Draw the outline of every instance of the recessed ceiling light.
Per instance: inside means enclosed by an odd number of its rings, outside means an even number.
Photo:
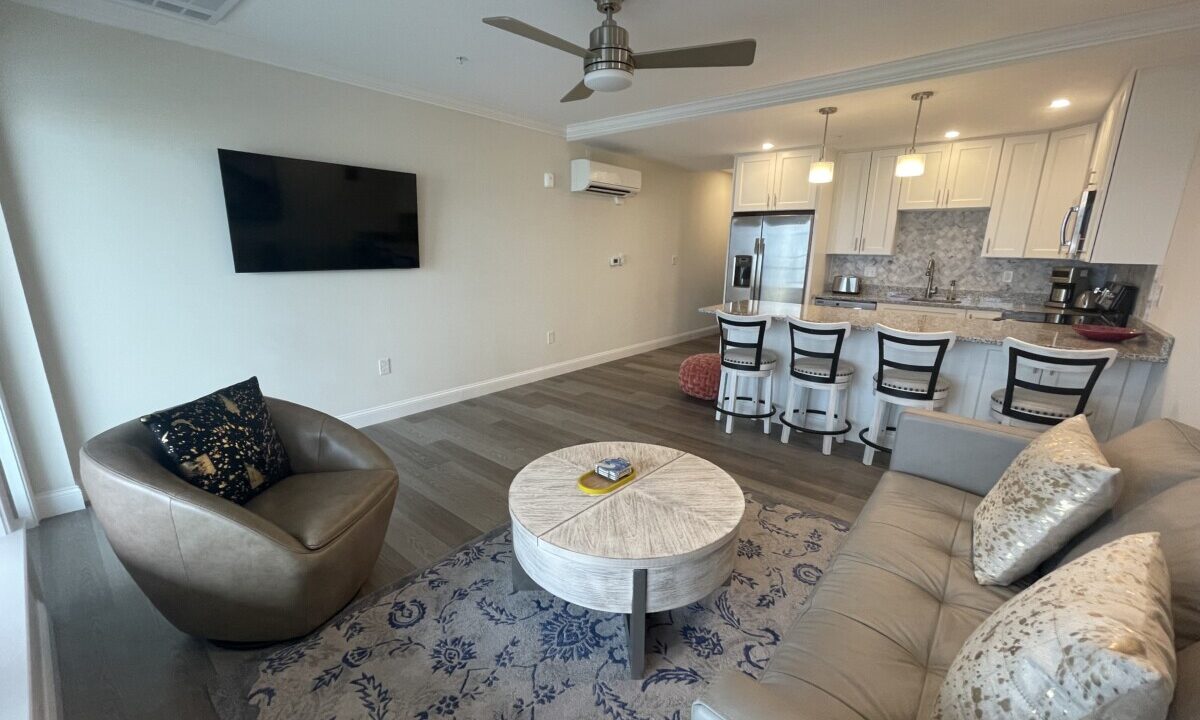
[[[1049,107],[1053,109],[1060,109],[1065,108],[1071,105],[1071,101],[1066,98],[1057,98],[1050,103]]]
[[[960,136],[960,132],[956,130],[952,130],[945,132],[944,137],[948,139],[952,139],[956,138]]]
[[[770,142],[764,142],[761,147],[763,151],[768,151],[774,148],[776,146]]]

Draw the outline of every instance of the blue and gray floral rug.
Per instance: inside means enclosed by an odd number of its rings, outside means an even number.
[[[582,609],[540,591],[513,593],[510,576],[511,534],[507,526],[469,545],[428,569],[363,600],[307,639],[273,650],[213,695],[219,712],[228,719],[312,720],[511,720],[607,718],[611,720],[680,720],[689,717],[691,701],[721,673],[738,671],[757,677],[850,527],[840,519],[781,505],[763,505],[748,496],[732,581],[701,602],[648,617],[646,673],[642,680],[628,680],[623,616]]]

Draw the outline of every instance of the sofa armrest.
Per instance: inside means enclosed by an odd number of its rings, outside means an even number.
[[[987,493],[1015,458],[1038,433],[1034,431],[975,420],[939,412],[919,410],[907,410],[902,414],[897,427],[895,447],[891,457],[891,470],[925,478],[981,496]]]
[[[806,716],[790,699],[771,686],[762,684],[740,672],[728,672],[723,674],[692,704],[691,720],[805,720]]]

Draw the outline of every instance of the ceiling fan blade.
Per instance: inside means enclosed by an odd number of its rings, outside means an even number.
[[[511,17],[504,16],[484,18],[483,23],[515,34],[586,59],[592,55],[589,50]]]
[[[593,90],[585,85],[584,81],[581,81],[560,100],[561,103],[571,102],[588,98],[593,94]]]
[[[754,62],[756,51],[756,39],[742,40],[634,54],[634,64],[636,69],[665,69],[670,68],[748,66]]]

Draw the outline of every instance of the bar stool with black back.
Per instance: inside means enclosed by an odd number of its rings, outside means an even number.
[[[991,416],[1002,424],[1043,430],[1078,414],[1091,414],[1087,407],[1091,395],[1103,371],[1112,365],[1118,355],[1116,349],[1068,350],[1040,346],[1009,337],[1003,342],[1003,351],[1008,360],[1007,385],[991,394]]]
[[[865,444],[863,463],[871,466],[876,451],[892,451],[880,442],[882,435],[895,429],[888,421],[893,409],[911,407],[932,410],[945,406],[951,384],[942,376],[942,366],[947,353],[954,345],[956,338],[955,331],[931,332],[909,332],[875,324],[878,346],[877,371],[873,378],[874,410],[871,425],[861,431],[859,437]]]
[[[790,380],[786,405],[779,419],[783,425],[781,441],[788,444],[791,429],[822,436],[822,453],[830,456],[834,437],[841,443],[851,427],[846,414],[850,384],[856,369],[851,363],[841,358],[842,346],[851,331],[850,322],[822,323],[788,319],[791,348]],[[809,391],[826,391],[824,410],[809,409]],[[823,428],[810,428],[807,421],[810,414],[824,416]],[[792,419],[799,412],[798,423]]]
[[[770,422],[776,410],[772,402],[773,375],[777,362],[777,354],[763,347],[766,334],[773,319],[768,315],[748,316],[719,312],[717,318],[720,331],[720,349],[721,371],[719,391],[715,405],[717,421],[724,417],[726,421],[725,433],[731,433],[734,418],[762,420],[764,433],[770,433]],[[748,395],[742,395],[742,382],[748,380],[751,384]],[[744,408],[739,403],[749,403],[750,412],[743,412]]]

